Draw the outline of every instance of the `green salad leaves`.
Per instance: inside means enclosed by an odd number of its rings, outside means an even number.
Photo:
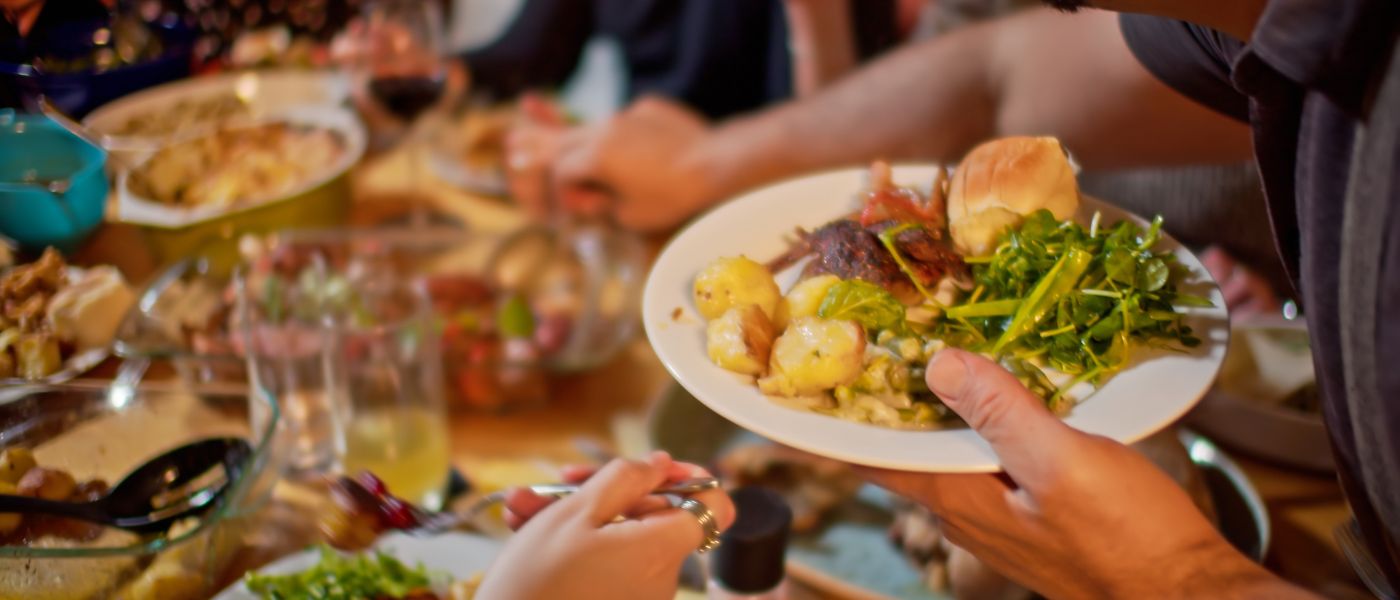
[[[823,318],[829,319],[854,321],[871,333],[888,330],[898,330],[903,328],[906,314],[905,307],[891,294],[880,286],[860,280],[853,279],[840,281],[832,286],[818,308],[817,315]]]
[[[1084,381],[1093,383],[1126,366],[1134,346],[1193,347],[1200,343],[1175,308],[1179,306],[1210,306],[1209,300],[1179,292],[1171,275],[1183,271],[1172,253],[1153,250],[1162,236],[1160,215],[1146,230],[1127,220],[1101,231],[1097,214],[1090,227],[1059,221],[1044,209],[1029,216],[1019,229],[1009,230],[993,255],[966,259],[973,265],[974,289],[966,302],[947,310],[938,335],[952,345],[992,354],[1023,367],[1031,360],[1075,377],[1046,398],[1053,403],[1070,387]]]
[[[264,575],[249,573],[245,578],[245,584],[250,591],[265,600],[360,600],[370,598],[400,598],[430,588],[433,582],[423,567],[411,568],[389,555],[377,552],[372,555],[342,555],[330,548],[322,546],[320,561],[313,567],[301,572],[285,575]]]

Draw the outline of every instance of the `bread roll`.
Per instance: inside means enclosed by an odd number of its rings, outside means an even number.
[[[1073,170],[1059,141],[1051,137],[1009,137],[985,142],[969,152],[957,169],[951,183],[948,201],[949,228],[956,250],[966,256],[984,256],[994,251],[997,237],[1009,227],[1019,225],[1023,217],[1043,208],[1049,210],[1058,220],[1073,217],[1079,202],[1079,191]]]

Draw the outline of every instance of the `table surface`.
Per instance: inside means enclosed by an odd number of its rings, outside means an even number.
[[[488,414],[454,410],[450,420],[453,464],[474,481],[503,485],[537,480],[558,465],[589,461],[588,447],[611,452],[636,446],[641,421],[649,406],[674,382],[640,335],[614,362],[591,373],[553,380],[549,406],[503,414]],[[1335,478],[1278,467],[1235,455],[1269,508],[1273,532],[1268,567],[1295,582],[1331,597],[1369,597],[1339,552],[1330,532],[1348,517],[1347,509]],[[354,203],[352,223],[374,223],[388,211],[402,210],[409,198],[428,202],[438,211],[466,223],[473,231],[506,232],[525,224],[525,217],[504,201],[471,195],[429,177],[414,182],[411,153],[401,151],[370,158],[353,173]],[[238,570],[252,568],[302,546],[315,535],[300,516],[315,506],[320,494],[303,486],[287,485],[278,490],[278,502],[270,511],[268,525],[260,530],[240,559]],[[138,230],[111,222],[103,226],[77,255],[76,262],[116,264],[136,283],[150,276],[158,266],[143,251]],[[794,590],[796,598],[835,598],[798,584]],[[109,378],[116,368],[108,363],[88,377]]]

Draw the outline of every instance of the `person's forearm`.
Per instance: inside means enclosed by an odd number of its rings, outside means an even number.
[[[972,28],[948,37],[903,48],[851,75],[818,94],[760,113],[739,117],[719,125],[703,150],[718,195],[723,197],[758,184],[802,172],[857,163],[879,157],[893,159],[938,159],[952,156],[993,132],[994,103],[987,86],[988,37],[981,28]]]
[[[784,4],[787,20],[792,67],[794,97],[805,97],[821,89],[853,70],[856,65],[856,51],[851,19],[851,7],[848,0],[787,0]]]
[[[994,135],[1057,135],[1085,167],[1096,168],[1241,161],[1250,159],[1248,128],[1182,97],[1151,77],[1131,54],[1121,36],[1115,15],[1091,12],[1069,16],[1046,10],[1029,10],[1017,15],[970,27],[904,49],[874,63],[816,95],[774,109],[721,124],[700,150],[715,199],[753,186],[806,171],[856,164],[873,159],[953,161],[977,142]]]

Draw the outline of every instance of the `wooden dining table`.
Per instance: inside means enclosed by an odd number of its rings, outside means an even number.
[[[609,364],[592,372],[556,378],[550,383],[549,401],[541,406],[505,412],[478,412],[455,406],[449,413],[453,466],[481,489],[536,481],[561,465],[596,461],[599,451],[624,454],[636,446],[648,409],[675,383],[641,335]],[[1269,510],[1273,536],[1266,566],[1290,580],[1332,598],[1369,598],[1333,540],[1331,531],[1348,517],[1347,509],[1334,476],[1298,471],[1235,455]],[[369,157],[353,171],[351,223],[369,224],[412,203],[424,203],[444,217],[462,222],[471,232],[508,232],[528,223],[525,215],[506,200],[473,194],[420,174],[427,170],[412,164],[421,156],[406,149]],[[315,485],[287,481],[275,491],[275,501],[226,576],[227,581],[315,541],[317,535],[306,516],[324,498]],[[160,266],[144,248],[139,230],[119,223],[105,223],[76,255],[78,264],[113,263],[137,284],[152,276]],[[793,598],[845,598],[795,581]],[[98,382],[114,376],[118,368],[114,359],[84,377]],[[145,376],[149,379],[174,378],[174,371],[155,365]]]

